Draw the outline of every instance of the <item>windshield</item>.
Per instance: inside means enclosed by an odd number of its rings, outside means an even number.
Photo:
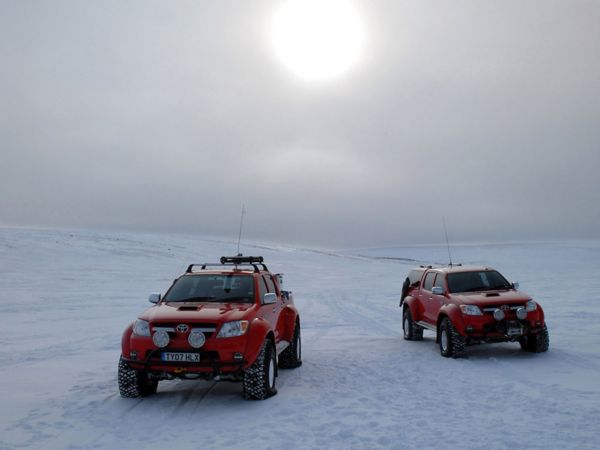
[[[467,272],[449,273],[447,277],[449,293],[467,292],[512,289],[510,284],[498,271],[475,271],[471,272]]]
[[[188,275],[180,277],[169,290],[164,298],[164,302],[233,302],[254,303],[254,280],[252,275],[216,275],[212,274],[210,275]]]

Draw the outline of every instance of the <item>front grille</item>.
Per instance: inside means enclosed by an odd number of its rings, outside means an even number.
[[[151,330],[153,331],[158,328],[159,329],[165,329],[168,333],[170,338],[177,338],[183,336],[187,337],[187,336],[192,329],[201,328],[206,338],[212,337],[216,330],[217,325],[213,323],[199,323],[180,321],[182,322],[155,322],[151,323]],[[176,332],[176,327],[181,324],[185,324],[189,327],[189,331],[185,333],[180,333]]]
[[[503,305],[504,307],[508,306],[509,308],[508,310],[504,310],[505,314],[505,319],[512,319],[516,318],[516,310],[526,305],[522,304],[509,304],[511,305],[503,304],[488,306],[482,309],[485,315],[493,316],[494,311],[497,309],[502,309]]]

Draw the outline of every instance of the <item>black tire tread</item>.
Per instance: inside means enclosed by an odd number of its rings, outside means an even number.
[[[449,344],[447,353],[445,355],[441,348],[441,336],[440,339],[440,349],[442,356],[455,358],[459,358],[464,356],[466,351],[466,341],[464,337],[460,335],[451,322],[449,318],[444,318],[440,325],[440,334],[443,327],[447,329],[449,340]]]
[[[407,340],[414,341],[418,341],[423,340],[423,327],[416,324],[413,320],[412,315],[409,308],[405,307],[403,314],[403,318],[402,325],[403,323],[404,339]],[[409,325],[408,327],[408,331],[404,330],[405,318],[408,318]]]
[[[268,385],[268,360],[273,357],[274,350],[271,341],[267,339],[262,346],[258,356],[253,364],[245,371],[243,379],[243,395],[245,399],[252,400],[263,400],[276,394],[276,388],[270,389]]]
[[[301,342],[300,323],[297,321],[295,325],[293,337],[292,341],[288,347],[280,354],[278,360],[279,368],[288,369],[296,368],[302,365],[301,356],[299,359],[297,356],[297,351],[299,344],[301,349]]]
[[[121,357],[119,361],[118,370],[118,383],[120,395],[125,398],[134,398],[145,397],[156,393],[158,385],[158,380],[149,379],[148,374],[142,371],[131,368],[125,360]]]
[[[549,335],[548,330],[546,325],[544,324],[542,330],[536,334],[530,335],[525,337],[524,339],[520,340],[521,348],[525,351],[533,353],[542,353],[547,351],[549,347]]]

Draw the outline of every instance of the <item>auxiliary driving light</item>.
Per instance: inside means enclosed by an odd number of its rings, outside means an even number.
[[[202,347],[205,343],[205,337],[204,333],[200,331],[196,331],[192,330],[188,337],[188,342],[192,348],[198,348]]]
[[[504,319],[505,317],[505,312],[500,309],[496,309],[493,313],[493,317],[498,321],[500,321]]]
[[[168,333],[163,330],[159,330],[154,333],[152,338],[153,342],[157,347],[162,348],[166,347],[169,343],[170,339]]]
[[[522,307],[519,307],[516,312],[517,318],[521,320],[525,320],[527,317],[527,312],[526,308]]]

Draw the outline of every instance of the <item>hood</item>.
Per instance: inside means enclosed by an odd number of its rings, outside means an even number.
[[[221,323],[246,319],[247,317],[252,315],[257,306],[255,304],[243,303],[209,303],[187,302],[173,302],[169,303],[161,303],[156,306],[148,308],[139,318],[145,320],[152,322],[178,322],[176,321],[188,322]]]
[[[531,300],[531,297],[521,292],[512,290],[510,291],[495,291],[473,292],[450,294],[451,298],[459,303],[476,305],[481,306],[504,304],[521,304]]]

